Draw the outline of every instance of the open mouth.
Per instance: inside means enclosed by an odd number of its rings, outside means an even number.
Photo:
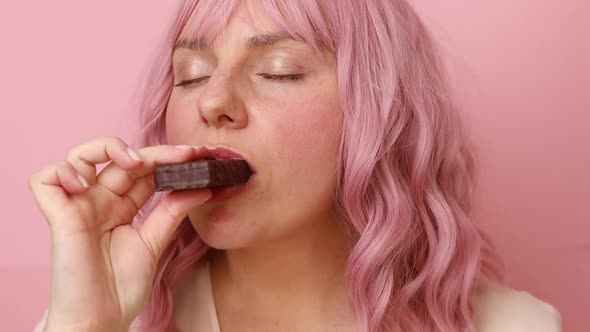
[[[195,160],[216,160],[237,159],[241,159],[246,161],[249,167],[253,174],[256,173],[256,170],[252,163],[245,157],[238,153],[222,147],[220,147],[213,149],[209,149],[205,147],[199,149],[195,158]]]
[[[256,170],[250,161],[242,155],[238,153],[225,148],[220,147],[213,149],[208,149],[204,147],[204,148],[198,150],[195,160],[216,160],[239,159],[246,161],[251,171],[250,177],[249,177],[247,182],[242,184],[226,186],[211,188],[213,195],[207,202],[211,202],[227,200],[236,196],[250,189],[254,185],[256,176]]]

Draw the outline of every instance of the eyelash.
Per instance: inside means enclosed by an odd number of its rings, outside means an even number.
[[[305,74],[300,74],[280,75],[276,75],[270,74],[263,73],[259,74],[256,74],[266,79],[277,80],[294,80],[292,81],[303,79],[304,75]],[[210,76],[205,76],[199,78],[183,81],[175,85],[175,87],[187,85],[194,83],[197,83]]]

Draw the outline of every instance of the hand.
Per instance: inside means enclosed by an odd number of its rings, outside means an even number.
[[[128,145],[118,137],[96,139],[76,147],[69,152],[66,159],[50,165],[30,176],[29,186],[39,207],[50,226],[52,242],[51,255],[52,264],[51,277],[51,293],[46,328],[54,327],[59,330],[72,329],[80,331],[91,331],[108,329],[112,331],[127,330],[132,321],[142,310],[149,298],[158,260],[172,235],[190,209],[203,203],[211,197],[210,189],[168,192],[138,230],[130,224],[138,211],[154,193],[153,171],[157,165],[187,161],[195,157],[198,148],[188,147],[182,149],[167,145],[152,146],[128,153]],[[112,161],[97,175],[96,164]],[[131,155],[141,158],[136,161]]]

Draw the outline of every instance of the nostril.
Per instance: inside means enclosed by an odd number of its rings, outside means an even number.
[[[218,118],[219,123],[229,122],[230,123],[234,122],[233,119],[226,114],[220,114]]]

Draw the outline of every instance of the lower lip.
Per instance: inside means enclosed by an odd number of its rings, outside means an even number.
[[[212,197],[206,202],[214,202],[227,200],[232,198],[244,192],[252,187],[254,183],[254,179],[257,173],[253,173],[245,184],[236,185],[232,186],[225,186],[221,187],[211,188],[212,192]]]

